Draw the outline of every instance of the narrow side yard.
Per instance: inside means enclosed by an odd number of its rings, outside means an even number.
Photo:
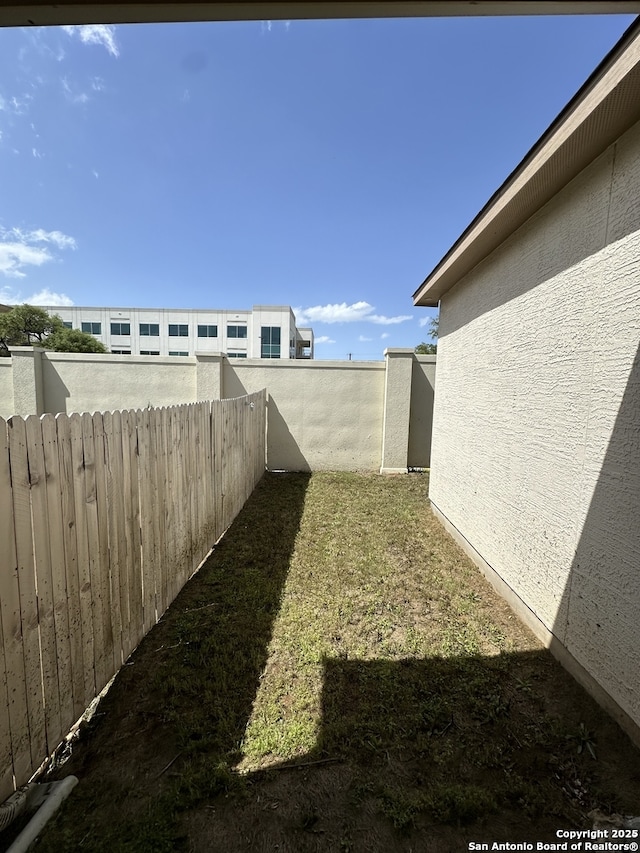
[[[640,755],[625,737],[521,625],[429,513],[427,475],[388,476],[323,474],[267,474],[210,558],[126,664],[55,777],[75,773],[81,782],[36,847],[37,851],[226,851],[463,851],[471,841],[556,841],[557,828],[590,828],[589,810],[638,814],[640,803]]]

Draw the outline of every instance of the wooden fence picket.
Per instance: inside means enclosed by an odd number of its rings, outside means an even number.
[[[122,619],[123,597],[126,593],[123,589],[121,577],[122,572],[126,572],[126,561],[124,532],[123,501],[122,444],[120,440],[120,424],[119,413],[104,412],[103,417],[104,445],[105,453],[105,484],[107,511],[107,525],[110,571],[109,582],[111,606],[110,610],[111,624],[111,633],[113,641],[113,673],[117,672],[123,662],[123,630]]]
[[[28,718],[31,761],[35,763],[39,755],[46,754],[46,737],[41,677],[38,614],[30,501],[30,486],[27,455],[26,423],[22,418],[14,417],[9,420],[9,443],[18,580],[20,617],[22,625],[22,637],[26,683],[26,695],[27,701],[25,711]]]
[[[82,437],[84,496],[84,520],[86,527],[86,545],[87,549],[86,560],[88,569],[90,629],[93,640],[93,650],[94,694],[100,690],[100,685],[106,683],[105,648],[103,613],[104,603],[102,597],[100,539],[98,520],[98,506],[96,464],[96,448],[93,419],[90,413],[83,413],[80,417]]]
[[[166,408],[154,410],[153,425],[155,432],[156,456],[156,490],[154,498],[154,517],[157,527],[156,600],[157,616],[162,615],[170,602],[168,598],[167,579],[168,566],[167,553],[167,530],[168,524],[166,508],[168,455],[166,431]]]
[[[31,758],[28,719],[26,714],[27,700],[27,685],[25,669],[18,575],[9,446],[6,422],[0,418],[0,535],[3,546],[0,550],[0,622],[2,633],[0,639],[3,648],[2,663],[6,676],[0,685],[0,702],[6,692],[6,713],[0,711],[0,800],[9,795],[13,789],[13,774],[23,784],[30,776]]]
[[[85,652],[83,648],[80,582],[75,512],[75,489],[70,418],[65,415],[57,415],[56,420],[56,428],[58,440],[60,488],[60,499],[63,522],[63,536],[65,556],[65,573],[68,609],[68,619],[70,646],[71,686],[74,720],[80,716],[84,709],[84,656]]]
[[[122,413],[123,431],[122,435],[124,455],[125,481],[125,491],[129,502],[125,506],[125,526],[127,538],[128,589],[129,609],[129,646],[124,655],[126,659],[144,636],[143,623],[141,516],[140,511],[141,501],[139,480],[140,454],[139,443],[141,439],[138,427],[140,410]]]
[[[30,490],[32,535],[37,609],[37,620],[39,627],[40,657],[47,747],[52,750],[60,740],[60,703],[53,595],[53,580],[51,562],[53,554],[50,538],[47,492],[47,481],[41,420],[36,416],[28,416],[25,422]]]
[[[47,733],[49,748],[56,745],[64,736],[74,722],[72,681],[71,650],[69,619],[69,605],[67,592],[63,505],[61,497],[60,452],[55,415],[50,414],[43,415],[40,422],[42,433],[46,487],[46,496],[50,552],[51,590],[52,596],[59,711],[57,732],[49,712]]]
[[[109,542],[109,509],[106,478],[106,454],[103,413],[96,412],[91,418],[93,430],[96,502],[98,531],[97,548],[99,575],[96,580],[101,606],[99,613],[94,612],[94,620],[100,618],[103,647],[98,658],[101,676],[97,680],[99,684],[106,684],[116,672],[113,665],[114,657],[114,637],[111,612],[112,608],[111,595],[111,572]]]

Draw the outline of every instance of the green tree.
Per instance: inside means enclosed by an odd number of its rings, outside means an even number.
[[[37,346],[61,352],[106,352],[105,346],[91,335],[65,327],[60,317],[50,314],[41,308],[25,304],[16,306],[9,311],[0,314],[0,356],[10,356],[9,346]]]
[[[97,353],[105,353],[107,350],[103,344],[90,334],[81,331],[77,329],[63,328],[54,331],[46,340],[45,345],[46,349],[58,352]]]
[[[429,323],[428,330],[432,339],[435,339],[435,342],[422,342],[415,347],[415,354],[429,354],[434,355],[437,351],[437,341],[439,326],[439,315],[430,319]]]

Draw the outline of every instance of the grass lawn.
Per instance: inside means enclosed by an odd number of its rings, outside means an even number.
[[[267,474],[212,555],[127,663],[56,777],[75,773],[81,782],[35,848],[39,851],[329,851],[467,851],[469,841],[557,841],[556,829],[592,826],[586,815],[593,808],[637,814],[640,810],[639,754],[625,737],[522,626],[430,514],[427,475],[317,474]]]

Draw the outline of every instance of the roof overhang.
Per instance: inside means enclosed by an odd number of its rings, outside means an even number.
[[[640,12],[640,3],[635,0],[619,0],[615,2],[559,2],[532,0],[525,2],[513,0],[382,0],[301,0],[236,0],[232,2],[213,0],[206,2],[146,2],[139,0],[116,2],[109,0],[66,0],[57,4],[40,0],[0,0],[0,26],[34,26],[80,24],[249,20],[328,19],[351,18],[469,16],[596,14],[600,13],[623,14]]]
[[[640,119],[640,18],[627,31],[627,32],[476,217],[448,252],[413,295],[414,305],[435,307],[445,293],[503,242],[622,134]]]

